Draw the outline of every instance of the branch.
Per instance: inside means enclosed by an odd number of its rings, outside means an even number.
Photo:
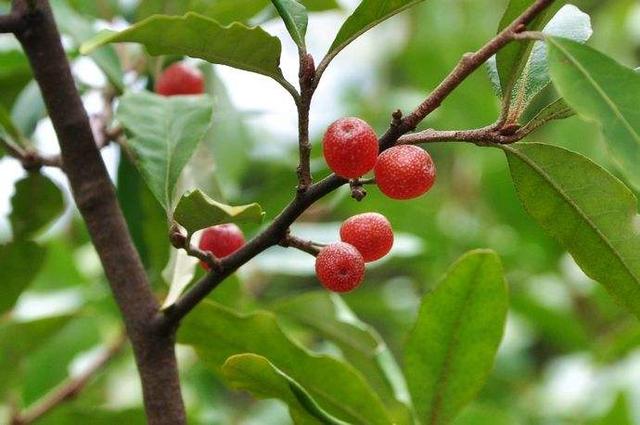
[[[451,72],[410,115],[406,116],[402,122],[401,128],[406,132],[414,129],[426,116],[439,107],[443,100],[454,90],[472,73],[510,42],[518,37],[517,34],[524,31],[527,25],[552,4],[554,0],[537,0],[534,4],[495,37],[476,52],[465,54],[457,65]]]
[[[25,22],[23,18],[20,14],[13,12],[9,14],[5,15],[0,15],[0,33],[17,33],[21,31],[25,28]]]
[[[312,182],[312,178],[310,170],[310,161],[311,145],[309,139],[309,118],[310,106],[314,90],[315,73],[315,69],[313,57],[309,54],[300,54],[300,63],[299,80],[301,93],[300,94],[300,101],[296,104],[298,111],[299,153],[299,164],[297,168],[298,184],[298,192],[305,192]]]
[[[28,29],[15,33],[28,59],[59,141],[65,172],[68,178],[76,204],[85,222],[93,244],[99,256],[112,292],[122,315],[132,346],[142,385],[145,409],[149,423],[153,425],[186,425],[186,416],[180,388],[175,352],[174,329],[168,329],[162,334],[154,333],[150,324],[159,312],[159,307],[139,256],[135,248],[113,186],[93,135],[89,120],[76,87],[49,2],[45,0],[13,0],[13,13],[21,14],[28,24]]]
[[[76,397],[86,386],[115,356],[121,352],[127,340],[125,333],[123,331],[114,342],[110,344],[90,366],[77,377],[70,378],[53,390],[46,394],[31,407],[22,412],[18,412],[11,420],[11,425],[29,425],[62,404]]]
[[[307,253],[315,257],[319,254],[321,244],[313,242],[314,241],[305,240],[290,234],[287,234],[279,243],[280,246],[287,248],[291,247]]]
[[[192,235],[185,236],[178,225],[174,223],[171,227],[169,234],[169,238],[173,246],[178,249],[183,249],[189,256],[197,258],[202,262],[208,265],[210,269],[220,273],[221,267],[220,260],[209,251],[205,251],[200,249],[191,243],[191,239]]]
[[[290,225],[308,208],[315,202],[349,181],[332,174],[324,179],[308,187],[306,191],[298,191],[297,195],[283,210],[268,227],[233,254],[220,260],[221,271],[213,271],[204,277],[171,306],[158,315],[154,324],[161,330],[177,326],[181,319],[224,280],[241,266],[268,248],[278,244],[286,237]],[[380,151],[387,149],[395,144],[401,136],[412,130],[475,70],[514,38],[514,34],[523,31],[528,23],[547,8],[554,0],[538,0],[503,31],[496,36],[475,53],[465,55],[455,68],[436,88],[416,110],[403,119],[400,111],[394,112],[390,127],[379,140]],[[317,86],[320,76],[319,68],[312,82],[313,90]]]

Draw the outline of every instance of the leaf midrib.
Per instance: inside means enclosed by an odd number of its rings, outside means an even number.
[[[432,425],[438,423],[438,418],[441,413],[441,406],[443,402],[443,394],[447,387],[449,379],[448,372],[449,372],[454,350],[458,347],[459,341],[458,335],[462,322],[462,318],[463,314],[458,314],[452,326],[453,330],[450,335],[449,342],[444,361],[439,375],[437,380],[436,387],[442,389],[436,392],[432,400],[434,405],[429,422]],[[466,310],[471,296],[475,293],[478,276],[478,271],[485,261],[482,258],[476,265],[472,274],[472,281],[466,294],[461,304],[461,312]]]
[[[624,269],[629,275],[634,282],[640,283],[639,279],[635,275],[622,256],[595,224],[562,189],[543,169],[525,155],[517,150],[507,146],[502,146],[503,149],[515,155],[526,164],[539,173],[550,186],[561,196],[588,225],[605,244],[619,261],[623,266]]]

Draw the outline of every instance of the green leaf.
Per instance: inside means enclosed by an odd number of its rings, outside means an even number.
[[[35,80],[31,80],[18,95],[11,111],[11,116],[18,129],[27,137],[31,137],[34,132],[39,121],[47,115],[46,108],[38,85]]]
[[[26,177],[18,181],[15,186],[15,192],[11,200],[12,210],[9,218],[12,226],[14,239],[26,239],[34,236],[56,218],[64,212],[64,202],[62,194],[59,188],[47,177],[39,173],[29,173]],[[37,201],[37,207],[34,206],[34,201]]]
[[[640,231],[638,225],[637,200],[630,190],[605,170],[581,155],[555,146],[528,143],[502,147],[506,153],[515,187],[519,197],[527,211],[545,231],[560,242],[586,274],[603,285],[615,300],[640,318]]]
[[[73,315],[63,315],[22,322],[6,322],[0,324],[0,375],[3,379],[0,380],[0,395],[20,376],[22,363],[25,357],[40,346],[46,343],[50,338],[58,333],[71,319]]]
[[[269,76],[280,82],[285,81],[279,66],[281,46],[279,39],[268,34],[260,27],[251,28],[239,23],[233,23],[227,26],[223,26],[214,20],[194,13],[188,13],[181,17],[154,15],[121,32],[104,31],[82,45],[81,52],[86,54],[105,44],[116,42],[135,42],[143,44],[151,55],[184,55],[203,59],[212,63],[220,64]]]
[[[52,5],[57,23],[60,29],[60,31],[70,36],[76,43],[80,44],[84,41],[94,36],[96,32],[90,22],[73,10],[69,5],[66,0],[53,0]],[[120,91],[124,90],[123,76],[123,72],[118,55],[113,47],[109,47],[92,53],[91,57],[105,74],[111,83],[115,87]]]
[[[4,245],[0,245],[0,269],[3,275],[2,284],[2,295],[0,298],[0,316],[14,306],[19,297],[34,279],[44,263],[46,250],[34,243],[29,241],[17,241]]]
[[[4,137],[8,138],[10,142],[20,145],[22,144],[23,138],[22,134],[18,128],[15,125],[8,111],[0,104],[0,137]]]
[[[411,7],[423,1],[424,0],[362,0],[362,1],[350,17],[349,16],[340,29],[333,42],[326,56],[330,60],[355,39],[378,24],[402,11]]]
[[[637,103],[640,98],[640,75],[633,70],[622,65],[592,48],[561,38],[547,37],[550,54],[550,68],[553,81],[558,91],[567,102],[582,118],[599,123],[613,155],[632,184],[640,189],[640,110]]]
[[[426,424],[449,424],[463,407],[472,400],[483,385],[491,370],[498,347],[502,338],[508,306],[507,288],[499,258],[493,251],[479,250],[467,253],[456,262],[435,289],[424,297],[416,324],[409,336],[405,350],[405,373],[418,417]]]
[[[273,365],[302,385],[321,407],[332,415],[353,424],[389,424],[390,420],[379,397],[368,385],[360,373],[348,364],[329,356],[312,354],[290,340],[277,323],[274,315],[266,312],[258,312],[247,315],[238,314],[213,302],[206,301],[201,304],[186,318],[178,333],[178,342],[193,346],[203,362],[214,370],[218,370],[227,358],[235,354],[252,353],[268,358]]]
[[[223,223],[229,223],[252,222],[260,223],[264,217],[264,213],[259,204],[255,203],[239,206],[231,206],[216,201],[210,198],[200,190],[196,189],[188,192],[183,195],[179,201],[174,213],[174,219],[187,230],[190,235],[197,231],[211,226]]]
[[[531,41],[524,41],[510,43],[500,50],[496,55],[496,62],[497,74],[500,88],[503,95],[510,95],[515,84],[527,62],[534,43]],[[497,33],[499,33],[507,27],[535,2],[535,0],[510,0],[499,24]],[[550,10],[547,10],[532,21],[527,27],[530,31],[540,30],[551,15]]]
[[[348,425],[348,423],[337,419],[322,409],[318,404],[301,385],[276,367],[264,357],[249,353],[231,356],[227,359],[222,367],[222,373],[233,388],[249,391],[258,398],[277,398],[285,402],[289,407],[293,418],[305,418],[304,423],[312,423],[342,425]]]
[[[543,108],[527,123],[520,130],[526,134],[542,126],[550,121],[555,120],[564,119],[575,115],[575,111],[568,105],[564,99],[560,98],[549,104]]]
[[[627,395],[621,391],[617,396],[613,404],[603,417],[597,419],[589,422],[589,425],[633,425],[634,421],[632,418],[632,414]]]
[[[410,414],[407,407],[411,403],[404,376],[392,354],[384,341],[374,328],[358,319],[338,295],[319,291],[288,298],[276,303],[272,308],[279,318],[288,319],[312,329],[320,335],[336,344],[340,349],[346,360],[359,369],[387,405],[396,423],[411,423]]]
[[[171,211],[176,183],[182,170],[192,155],[198,143],[203,139],[210,124],[212,113],[211,99],[204,96],[179,96],[165,97],[146,92],[139,93],[127,93],[121,99],[115,116],[132,135],[127,144],[137,156],[137,164],[151,191],[167,212]]]
[[[308,22],[308,18],[306,8],[296,0],[272,0],[272,2],[282,18],[289,33],[294,41],[300,49],[305,50],[305,36]]]
[[[513,90],[513,99],[510,109],[510,120],[515,123],[534,97],[540,93],[550,82],[546,44],[541,41],[536,41],[533,46],[530,56]],[[591,25],[589,16],[573,5],[565,5],[555,14],[544,28],[543,33],[553,36],[564,37],[582,43],[586,42],[590,37],[592,33]]]

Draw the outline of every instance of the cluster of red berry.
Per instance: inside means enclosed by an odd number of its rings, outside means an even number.
[[[392,147],[379,154],[378,139],[373,129],[361,119],[348,117],[338,120],[329,126],[322,141],[324,158],[331,169],[338,176],[349,179],[356,179],[373,170],[376,183],[382,193],[393,199],[411,199],[426,193],[434,184],[436,173],[435,166],[429,154],[421,148],[409,144]],[[333,243],[322,248],[316,258],[315,271],[319,280],[327,289],[338,292],[347,292],[359,286],[364,277],[365,263],[377,260],[385,256],[392,248],[394,237],[390,222],[382,214],[370,212],[354,216],[346,220],[340,228],[340,242]],[[156,92],[165,96],[199,94],[204,93],[204,78],[200,72],[182,63],[175,63],[167,68],[156,81]],[[224,258],[241,248],[246,243],[241,229],[234,224],[223,224],[204,229],[199,245],[201,250],[210,252],[218,258]],[[206,270],[210,269],[206,263],[201,263]]]
[[[344,178],[357,179],[373,169],[376,183],[382,193],[393,199],[411,199],[426,193],[433,185],[436,173],[434,164],[429,154],[421,148],[410,145],[395,146],[379,154],[378,139],[373,129],[361,119],[351,117],[340,119],[330,125],[323,139],[323,152],[325,160],[334,173]],[[383,215],[376,213],[366,213],[351,217],[343,223],[340,230],[341,242],[330,244],[322,249],[316,259],[316,274],[321,283],[328,289],[338,292],[346,292],[358,287],[364,278],[365,262],[378,260],[389,252],[393,244],[393,233],[390,223]]]

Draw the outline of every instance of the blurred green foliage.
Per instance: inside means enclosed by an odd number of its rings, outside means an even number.
[[[275,247],[222,284],[190,319],[181,338],[195,347],[179,346],[181,373],[191,424],[282,424],[291,422],[284,403],[254,398],[229,388],[218,370],[228,356],[248,351],[237,342],[263,325],[284,342],[273,347],[254,339],[250,351],[267,357],[280,349],[295,362],[335,362],[344,375],[365,376],[383,399],[347,381],[373,400],[366,413],[375,416],[385,406],[400,423],[407,420],[407,407],[390,396],[402,399],[402,385],[384,379],[390,371],[374,355],[400,358],[424,294],[433,290],[452,262],[471,249],[490,248],[500,256],[509,286],[510,303],[506,332],[494,368],[475,402],[461,412],[456,424],[627,424],[640,417],[637,379],[625,378],[625,370],[638,370],[640,324],[581,272],[569,255],[528,216],[517,198],[504,154],[500,150],[452,143],[428,146],[438,168],[438,182],[428,196],[407,202],[391,202],[371,186],[363,202],[354,202],[344,188],[317,203],[302,218],[306,230],[332,240],[337,238],[337,223],[358,212],[378,211],[390,219],[397,234],[409,235],[389,258],[369,266],[363,287],[336,300],[321,293],[311,268],[292,251]],[[47,206],[33,211],[19,190],[15,205],[36,217],[36,228],[19,231],[36,241],[8,241],[0,249],[0,265],[5,265],[6,302],[0,303],[0,423],[12,405],[28,407],[69,376],[97,348],[106,344],[118,334],[122,323],[79,215],[67,214],[52,227],[50,214],[59,214],[58,194],[34,195],[32,202]],[[387,128],[392,110],[410,111],[451,69],[463,53],[477,49],[495,33],[507,0],[428,0],[364,36],[384,45],[388,33],[401,34],[400,41],[377,62],[367,82],[357,81],[334,95],[343,109],[370,122],[380,134]],[[258,202],[266,212],[265,221],[272,220],[295,193],[296,143],[277,143],[282,136],[275,128],[253,128],[255,117],[268,112],[242,109],[233,105],[234,85],[226,85],[217,66],[201,63],[214,106],[212,126],[185,170],[197,187],[217,200],[234,206]],[[225,2],[150,0],[135,1],[54,1],[71,60],[77,60],[79,44],[94,34],[100,22],[124,19],[132,24],[156,12],[181,14],[191,9],[224,22],[272,23],[276,14],[267,1]],[[41,423],[144,424],[140,391],[129,349],[118,355],[78,397],[45,418]],[[116,185],[129,227],[160,300],[169,290],[161,275],[170,257],[167,216],[124,151],[117,164]],[[640,7],[635,0],[578,0],[573,3],[591,16],[594,33],[589,44],[634,69],[640,62]],[[44,117],[43,105],[23,54],[7,35],[0,38],[0,102],[24,137],[35,139],[36,124]],[[422,125],[426,128],[456,129],[480,127],[496,121],[500,104],[485,70],[478,70]],[[582,153],[623,180],[596,125],[574,117],[552,123],[528,138]],[[119,92],[122,81],[133,86],[129,74],[139,74],[138,83],[150,85],[165,60],[152,57],[139,48],[121,45],[91,57]],[[280,364],[269,358],[273,365],[309,390],[325,381],[345,377],[300,370],[305,363]],[[309,28],[344,14],[333,1],[303,1],[310,11]],[[312,134],[314,177],[328,175],[319,147],[321,134]],[[234,316],[227,308],[250,314],[221,330],[215,316]],[[17,263],[5,247],[19,243],[24,263]],[[50,191],[53,184],[46,173],[32,191]],[[78,83],[84,95],[99,93],[102,88]],[[247,224],[242,227],[250,237],[260,229],[261,224]],[[194,186],[179,180],[178,195]],[[276,154],[260,154],[271,143]],[[337,22],[325,46],[340,28]],[[334,111],[322,110],[314,113],[331,115]],[[328,413],[335,414],[342,410],[334,406]],[[339,314],[349,311],[349,321]],[[194,280],[204,274],[198,268]]]

